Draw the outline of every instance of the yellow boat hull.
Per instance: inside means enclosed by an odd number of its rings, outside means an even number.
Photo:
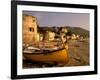
[[[25,53],[23,54],[27,61],[28,60],[35,62],[48,63],[57,63],[66,64],[68,61],[68,54],[66,49],[62,49],[62,50],[55,51],[50,53],[44,54],[39,54],[29,53]]]

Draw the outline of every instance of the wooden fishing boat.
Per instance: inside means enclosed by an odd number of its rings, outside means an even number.
[[[34,62],[47,63],[55,63],[66,64],[68,61],[68,53],[66,47],[59,49],[55,48],[49,49],[50,48],[45,48],[41,50],[35,48],[35,51],[34,49],[28,50],[24,51],[26,50],[24,50],[23,54],[26,59]]]

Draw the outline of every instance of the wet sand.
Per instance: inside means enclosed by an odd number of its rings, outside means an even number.
[[[89,65],[89,41],[88,40],[82,41],[72,40],[68,42],[69,47],[68,51],[69,55],[69,62],[64,66],[82,66]]]

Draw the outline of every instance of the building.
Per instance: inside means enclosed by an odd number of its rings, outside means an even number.
[[[45,34],[42,33],[41,35],[40,38],[42,38],[43,35],[45,41],[46,40],[46,41],[52,41],[55,40],[55,32],[49,31],[47,30],[47,31],[45,31]],[[41,39],[40,39],[41,40]],[[43,40],[43,39],[42,40]]]
[[[66,33],[68,33],[68,29],[66,27],[62,27],[61,32]]]
[[[39,32],[37,34],[37,41],[43,41],[43,34]]]
[[[74,34],[72,34],[71,39],[73,40],[77,39],[76,35]]]
[[[38,41],[37,36],[37,21],[36,17],[28,15],[23,15],[23,19],[22,22],[23,22],[22,26],[23,30],[22,28],[23,32],[22,30],[23,40],[24,45],[25,44],[29,44],[34,43]]]
[[[49,31],[47,32],[48,38],[49,41],[55,40],[55,33],[51,31]]]

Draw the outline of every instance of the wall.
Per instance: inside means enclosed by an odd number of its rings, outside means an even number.
[[[33,16],[27,15],[23,15],[23,43],[28,44],[33,43],[37,41],[37,21],[35,17]]]
[[[11,33],[11,26],[10,22],[11,24],[10,20],[11,22],[10,5],[10,0],[0,0],[0,55],[1,53],[0,58],[0,80],[10,80],[10,68],[11,62],[10,64],[11,59],[10,54],[11,54],[10,50],[11,51],[10,49],[11,45],[10,47],[11,41],[11,35],[10,37]],[[99,74],[97,75],[92,75],[76,76],[72,76],[62,77],[48,78],[32,79],[29,80],[100,80],[100,67],[99,69]],[[100,0],[35,0],[38,1],[47,1],[52,2],[67,3],[86,4],[94,4],[92,5],[98,4],[99,6],[99,11],[98,14],[100,14],[100,5],[99,5],[100,1]],[[100,54],[99,54],[98,55],[98,61],[100,61]],[[97,43],[100,44],[100,36],[99,36],[98,40],[99,42]],[[98,45],[99,49],[98,52],[99,50],[99,52],[97,53],[100,53],[100,46],[100,45]],[[100,15],[98,17],[98,21],[100,21]],[[99,68],[100,66],[100,62],[97,63],[99,63],[98,66]],[[100,30],[100,27],[98,27],[98,30]],[[100,31],[98,31],[98,34],[100,34]],[[100,23],[97,24],[100,26]]]

